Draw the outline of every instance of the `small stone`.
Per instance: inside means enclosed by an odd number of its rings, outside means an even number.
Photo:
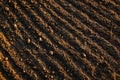
[[[21,61],[23,61],[22,57],[20,60]]]
[[[14,27],[17,28],[17,24],[14,24]]]
[[[43,40],[40,36],[39,41],[43,41]]]
[[[49,76],[45,75],[45,79],[46,78]]]
[[[5,60],[8,61],[8,57],[6,57]]]
[[[42,49],[45,51],[46,51],[46,49]]]
[[[23,70],[24,73],[27,71]]]
[[[49,52],[51,56],[52,55],[55,53],[52,51]]]
[[[69,70],[66,71],[69,72]]]
[[[51,76],[52,79],[55,77]]]
[[[44,66],[43,68],[44,72],[46,69]]]
[[[27,39],[27,43],[30,43],[30,39]]]
[[[35,66],[32,67],[35,69],[37,69],[37,67]]]
[[[46,70],[47,73],[50,73],[48,72],[50,71]]]
[[[81,57],[84,58],[86,58],[86,54],[85,53],[81,53]]]
[[[56,72],[52,71],[52,75],[53,74]]]
[[[5,10],[8,11],[9,11],[9,7],[5,7]]]

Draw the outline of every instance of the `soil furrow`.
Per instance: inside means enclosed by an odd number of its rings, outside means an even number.
[[[120,2],[117,0],[108,0],[104,1],[104,0],[99,1],[95,0],[86,0],[82,1],[72,0],[65,1],[61,0],[26,0],[28,1],[20,0],[0,0],[0,80],[29,80],[27,79],[34,80],[99,80],[97,79],[104,80],[119,80],[120,78],[120,30],[119,26],[120,18],[119,13],[120,15]]]
[[[90,18],[88,16],[83,14],[84,14],[78,11],[76,13],[80,13],[81,14],[81,16],[79,16],[79,20],[80,18],[83,18],[83,20],[87,20],[87,21],[90,21],[91,24],[91,20],[89,20]],[[111,36],[110,36],[110,34],[107,34],[105,32],[101,32],[99,33],[101,37],[103,33],[106,36],[105,39],[109,40]],[[102,29],[105,29],[106,31],[109,31],[107,29],[106,30],[104,26],[103,27],[100,25],[96,23],[95,24],[93,23],[94,25],[96,24],[97,26],[101,27]],[[96,26],[95,27],[93,25],[94,29],[92,29],[94,31],[96,29],[97,30]],[[85,24],[88,23],[89,24],[88,22],[85,21],[84,22],[82,21],[83,23],[85,23]],[[70,10],[70,12],[74,12],[74,11],[72,11],[70,8],[68,11]],[[95,31],[95,32],[102,31],[98,29],[98,31]],[[82,16],[86,17],[86,19],[82,17]],[[109,28],[109,30],[112,30]],[[75,14],[75,13],[72,13]],[[111,28],[114,29],[114,28]],[[61,3],[62,4],[62,3]],[[77,15],[77,14],[76,15]],[[101,22],[101,21],[100,21]],[[101,33],[101,34],[100,33]],[[108,37],[109,36],[109,37]]]

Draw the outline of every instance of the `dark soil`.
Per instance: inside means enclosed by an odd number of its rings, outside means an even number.
[[[120,80],[120,0],[0,0],[0,80]]]

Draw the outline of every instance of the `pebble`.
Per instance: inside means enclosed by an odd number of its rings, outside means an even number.
[[[5,61],[8,61],[8,57],[7,58],[6,56]]]
[[[86,54],[85,53],[81,53],[81,57],[84,58],[86,58]]]
[[[9,7],[5,7],[5,10],[8,11],[9,11]]]
[[[37,69],[37,66],[33,66],[34,69]]]
[[[40,36],[39,41],[43,41],[41,37]]]
[[[44,72],[46,69],[44,66],[43,68]]]
[[[22,57],[20,60],[21,61],[23,61]]]
[[[69,70],[66,71],[69,72]]]
[[[24,73],[27,71],[23,70]]]
[[[27,42],[28,43],[30,43],[30,39],[28,37]]]
[[[17,28],[17,24],[14,24],[14,27]]]
[[[56,72],[52,71],[52,75],[53,74]]]
[[[45,79],[46,78],[49,76],[45,75]]]
[[[55,77],[51,76],[52,79]]]
[[[55,53],[52,51],[49,52],[51,56],[52,55]]]

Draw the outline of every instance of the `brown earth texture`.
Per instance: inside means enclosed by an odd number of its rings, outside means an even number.
[[[120,0],[0,0],[0,80],[120,80]]]

